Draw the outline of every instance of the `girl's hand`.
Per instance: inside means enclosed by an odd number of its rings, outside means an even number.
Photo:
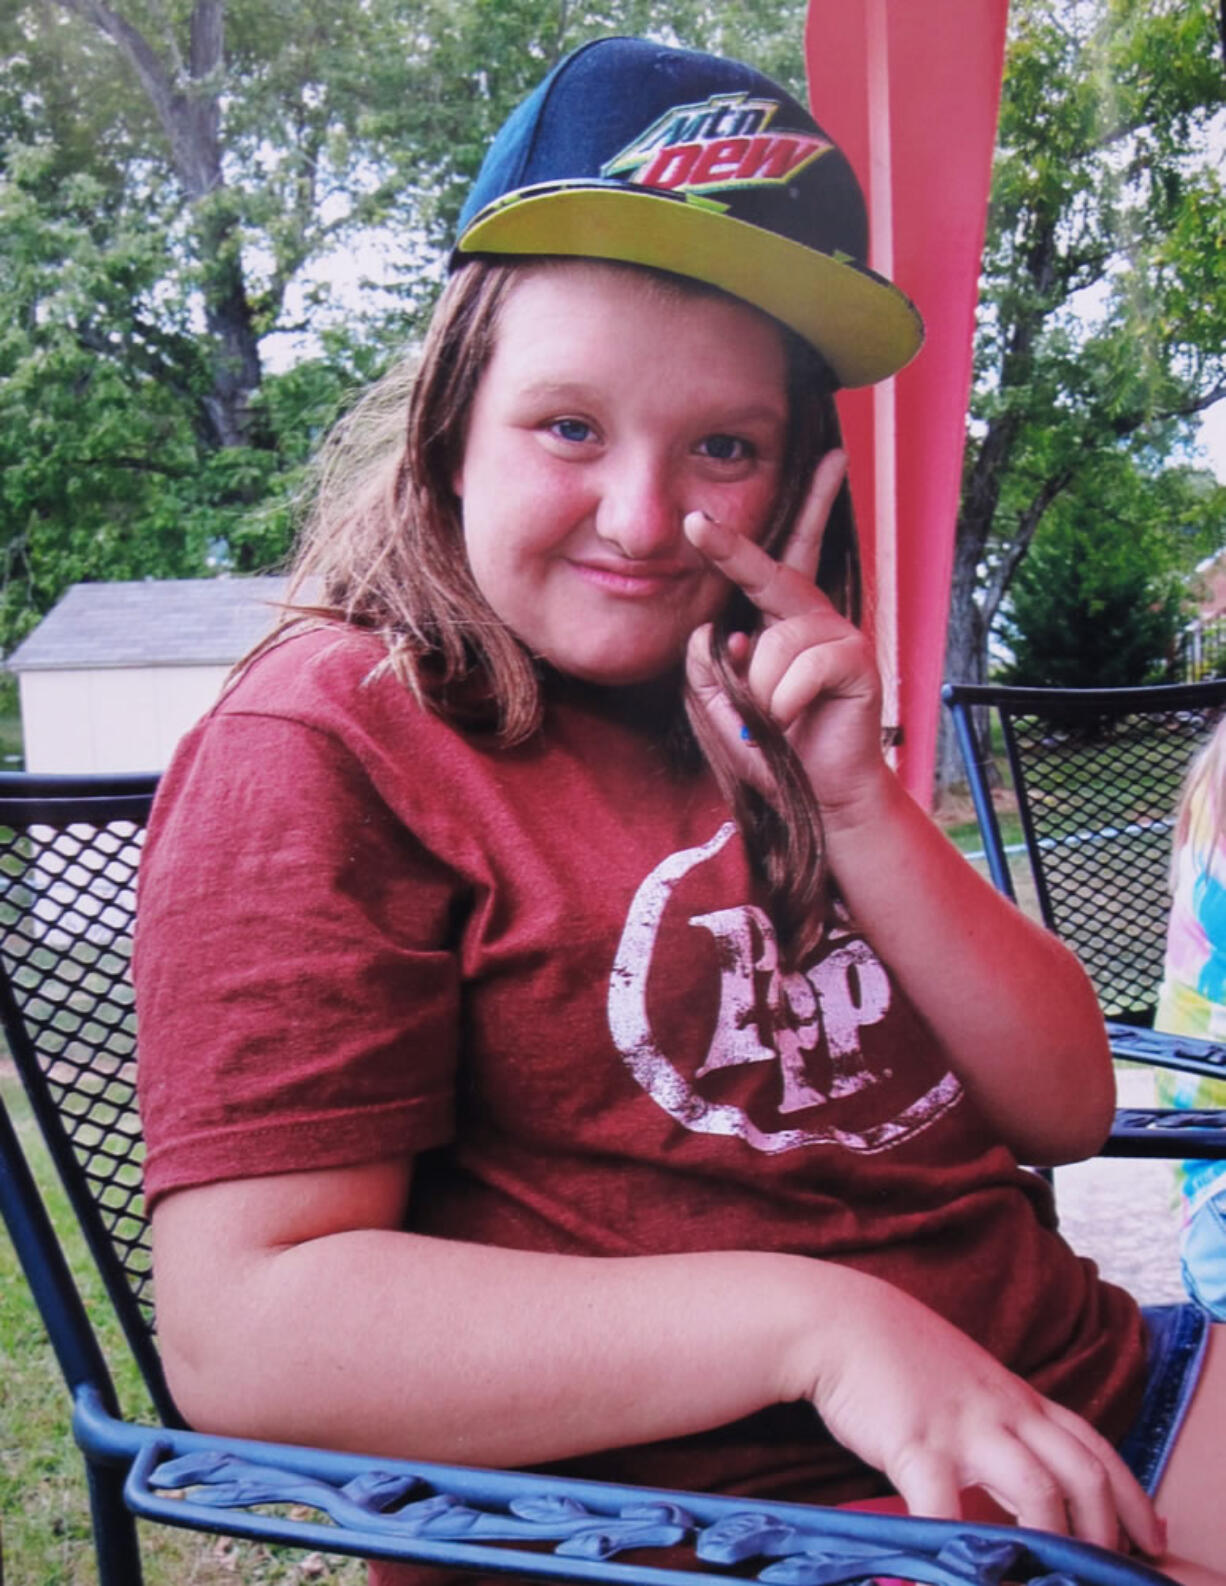
[[[1126,1551],[1131,1545],[1152,1557],[1161,1557],[1166,1539],[1151,1502],[1110,1444],[1079,1416],[1041,1396],[950,1323],[893,1287],[855,1273],[854,1278],[873,1285],[866,1306],[849,1307],[847,1320],[824,1334],[806,1391],[833,1436],[887,1476],[913,1515],[961,1519],[961,1493],[980,1488],[1020,1524]]]
[[[849,812],[878,785],[886,766],[881,751],[881,691],[871,647],[865,636],[839,613],[814,583],[825,525],[845,472],[845,453],[829,452],[817,467],[810,493],[779,562],[731,527],[716,522],[700,511],[687,514],[683,527],[690,542],[748,596],[763,614],[763,625],[755,635],[733,635],[731,657],[758,706],[782,728],[806,769],[823,812]],[[711,659],[709,624],[693,633],[687,651],[687,679],[696,698],[723,741],[740,774],[770,795],[769,775],[762,755],[747,737],[737,711],[721,685]]]

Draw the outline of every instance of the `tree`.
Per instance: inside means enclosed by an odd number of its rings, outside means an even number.
[[[176,294],[164,227],[108,213],[106,184],[82,170],[61,178],[53,148],[10,146],[7,174],[0,184],[0,541],[4,573],[0,602],[0,643],[16,641],[71,582],[100,577],[186,576],[207,571],[211,561],[258,566],[282,554],[290,533],[285,499],[323,411],[334,410],[356,359],[324,353],[304,368],[269,378],[251,399],[271,445],[217,447],[202,399],[211,389],[209,349],[193,327],[190,301]]]
[[[204,327],[198,346],[207,353],[208,383],[198,393],[203,429],[214,448],[264,443],[250,399],[262,382],[261,340],[287,323],[287,293],[308,262],[372,223],[415,222],[416,183],[401,180],[410,151],[396,135],[412,120],[406,111],[398,123],[393,107],[415,97],[413,34],[421,9],[382,0],[298,4],[183,0],[169,6],[149,0],[30,0],[16,7],[7,30],[7,53],[26,65],[25,136],[55,148],[62,173],[85,171],[104,182],[110,217],[164,228],[168,272]],[[94,147],[113,151],[102,172]]]
[[[1152,474],[1185,443],[1192,418],[1226,395],[1226,298],[1221,289],[1221,261],[1226,251],[1226,201],[1208,129],[1226,99],[1216,6],[1209,0],[1014,0],[975,355],[975,379],[956,541],[946,672],[952,680],[981,681],[987,674],[989,633],[1045,515],[1105,453],[1129,452]],[[956,750],[944,733],[937,782],[945,787],[959,776]]]
[[[174,165],[189,166],[185,131],[173,150],[149,97],[138,91],[124,55],[98,30],[48,4],[10,6],[0,14],[0,37],[6,56],[0,111],[0,546],[5,574],[0,609],[0,642],[9,646],[71,582],[82,578],[196,575],[215,565],[262,566],[284,554],[290,532],[288,501],[309,440],[336,410],[346,388],[370,372],[373,361],[361,337],[325,338],[309,369],[268,377],[226,323],[240,287],[245,304],[237,316],[259,327],[263,275],[250,269],[235,232],[218,247],[217,192],[194,204]]]
[[[1124,687],[1169,680],[1187,605],[1186,566],[1205,549],[1215,549],[1226,514],[1226,491],[1207,475],[1172,468],[1155,478],[1145,477],[1125,454],[1108,453],[1091,463],[1072,487],[1052,504],[1014,581],[998,626],[1013,659],[999,671],[1002,681],[1041,687]]]

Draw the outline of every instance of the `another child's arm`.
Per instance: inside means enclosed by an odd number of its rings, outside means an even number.
[[[173,1192],[153,1210],[160,1336],[173,1391],[189,1420],[231,1433],[465,1463],[528,1464],[710,1428],[774,1403],[810,1398],[834,1435],[886,1474],[914,1512],[956,1518],[961,1489],[983,1487],[1023,1523],[1115,1547],[1123,1535],[1153,1554],[1162,1546],[1152,1508],[1110,1446],[1076,1416],[1044,1399],[951,1325],[889,1284],[840,1265],[790,1256],[735,1251],[613,1259],[513,1251],[400,1232],[412,1171],[408,1161],[389,1160],[355,1167],[239,1180]]]
[[[847,906],[944,1046],[955,1069],[1001,1136],[1025,1162],[1054,1163],[1090,1155],[1106,1137],[1112,1114],[1114,1087],[1103,1023],[1092,988],[1072,953],[993,890],[909,797],[884,762],[880,732],[880,686],[868,638],[838,614],[813,581],[825,520],[842,478],[843,455],[830,453],[819,468],[809,501],[780,562],[729,526],[694,512],[685,520],[688,537],[763,611],[764,627],[734,654],[759,705],[783,727],[810,776],[823,816],[832,872]],[[711,666],[708,631],[700,628],[690,643],[690,682],[736,763],[769,794],[761,755],[741,738],[740,723]]]

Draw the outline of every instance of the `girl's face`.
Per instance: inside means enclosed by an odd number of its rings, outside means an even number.
[[[730,299],[677,293],[635,272],[586,261],[526,269],[502,305],[494,352],[477,388],[455,487],[461,499],[465,542],[473,575],[488,604],[531,650],[565,672],[600,684],[621,685],[651,680],[679,663],[689,634],[721,608],[730,587],[691,547],[681,531],[684,515],[697,509],[755,539],[763,533],[779,486],[788,417],[785,352],[781,335],[765,316]]]

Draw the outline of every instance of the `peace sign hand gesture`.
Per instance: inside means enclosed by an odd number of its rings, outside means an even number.
[[[838,612],[814,582],[825,526],[845,473],[845,453],[832,450],[820,462],[807,499],[779,561],[733,529],[697,511],[685,516],[684,531],[691,544],[743,591],[762,614],[762,625],[755,634],[734,635],[729,648],[733,663],[761,711],[779,725],[802,762],[824,814],[854,818],[856,809],[879,785],[886,767],[881,752],[881,688],[870,645],[865,636]],[[735,707],[722,685],[711,657],[711,629],[708,623],[692,633],[687,650],[687,681],[740,774],[770,797],[772,789],[765,758],[748,737]]]

